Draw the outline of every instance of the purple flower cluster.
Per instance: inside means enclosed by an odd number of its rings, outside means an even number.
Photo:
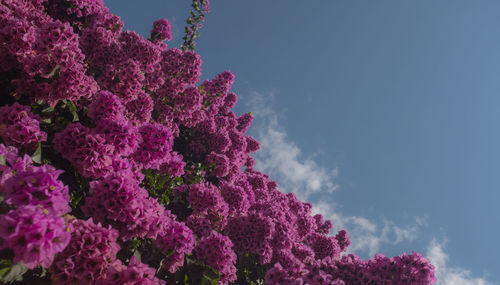
[[[34,94],[34,99],[41,99],[52,105],[61,99],[72,99],[76,100],[82,97],[87,97],[97,91],[97,84],[91,76],[86,75],[84,56],[79,47],[78,34],[74,32],[69,23],[65,23],[44,14],[44,9],[42,1],[3,1],[2,6],[2,19],[0,37],[2,43],[2,65],[0,69],[4,71],[17,68],[22,72],[14,87],[17,94]]]
[[[40,207],[32,205],[26,205],[10,211],[6,214],[0,216],[0,249],[11,249],[14,253],[13,263],[22,261],[30,270],[39,265],[48,268],[52,263],[55,255],[60,252],[68,245],[70,238],[70,234],[67,228],[65,220],[61,217],[52,215]]]
[[[54,148],[60,152],[62,157],[70,161],[84,177],[93,178],[98,178],[103,177],[113,170],[112,166],[114,154],[114,146],[107,143],[105,139],[102,135],[93,133],[90,129],[78,123],[70,124],[70,125],[61,132],[55,134],[54,141]]]
[[[153,41],[165,41],[163,40],[169,41],[172,39],[171,26],[169,21],[165,19],[159,19],[153,23],[153,27],[150,33],[151,34],[150,39]]]
[[[298,200],[295,195],[282,193],[268,175],[254,169],[252,154],[260,148],[259,141],[246,134],[254,117],[249,113],[238,116],[232,111],[238,98],[231,90],[235,76],[228,70],[200,83],[202,59],[196,52],[166,47],[172,36],[170,23],[163,19],[154,22],[149,40],[123,28],[123,22],[106,8],[101,0],[3,0],[0,5],[0,72],[6,79],[1,81],[12,96],[9,101],[30,102],[31,107],[15,103],[10,106],[0,106],[0,187],[3,206],[14,208],[0,216],[0,248],[14,251],[14,262],[22,261],[31,269],[37,266],[49,267],[54,284],[165,284],[159,278],[181,282],[192,279],[199,267],[219,273],[219,285],[238,280],[236,270],[254,270],[243,260],[255,257],[251,264],[261,266],[259,276],[268,284],[430,284],[435,282],[433,265],[416,253],[389,258],[379,255],[363,262],[355,255],[342,255],[351,243],[345,229],[331,236],[332,222],[311,214],[312,205]],[[209,8],[209,1],[193,1],[193,7],[200,15],[189,29],[186,39],[193,38]],[[77,108],[79,121],[70,123],[56,103],[69,99]],[[43,160],[65,170],[65,174],[50,165],[34,166],[30,157],[17,155],[33,152],[43,142]],[[138,257],[117,257],[120,242],[124,244],[123,252],[131,254],[130,247],[142,254],[154,252],[153,256],[143,256],[149,265],[143,264]],[[40,113],[51,118],[42,126],[49,134],[40,130]],[[69,188],[75,217],[66,216],[70,226],[61,216],[71,211]],[[56,107],[46,112],[40,108],[47,104]],[[59,175],[73,184],[64,186]]]
[[[105,279],[109,269],[116,260],[116,254],[120,248],[116,241],[118,237],[118,232],[110,227],[106,228],[102,227],[100,223],[95,224],[92,219],[86,221],[77,219],[72,219],[69,224],[71,231],[71,239],[68,246],[55,259],[51,269],[53,284],[92,284],[101,279]]]
[[[139,131],[142,137],[143,141],[139,146],[138,150],[133,155],[134,160],[143,165],[143,168],[149,168],[158,169],[164,163],[168,163],[171,158],[170,151],[171,153],[173,142],[173,136],[169,128],[160,124],[147,124],[140,127]]]
[[[391,259],[379,254],[372,259],[362,261],[354,254],[346,255],[339,259],[335,259],[327,258],[321,261],[313,261],[306,264],[299,274],[293,272],[287,269],[279,263],[275,264],[273,268],[268,271],[266,277],[266,284],[376,284],[433,284],[436,280],[434,273],[434,267],[421,255],[417,253],[408,254],[404,253]]]
[[[230,168],[229,170],[230,164],[229,158],[226,155],[213,152],[206,156],[206,163],[214,168],[213,170],[213,174],[218,177],[223,177],[229,174]]]
[[[0,144],[0,156],[3,156],[5,159],[5,164],[0,164],[0,185],[3,185],[10,177],[14,176],[17,172],[21,172],[26,170],[26,168],[32,164],[32,158],[25,154],[23,157],[19,157],[17,148],[10,146],[6,147],[4,144]],[[0,194],[4,195],[5,187],[0,187]]]
[[[238,213],[246,213],[249,208],[250,208],[250,204],[254,197],[252,192],[248,188],[241,184],[237,182],[233,184],[227,183],[221,183],[220,186],[222,196],[228,205],[229,207],[229,215],[235,215]]]
[[[324,217],[320,214],[318,214],[313,217],[315,220],[317,229],[316,230],[318,233],[327,234],[329,233],[332,227],[332,222],[328,220],[324,221],[323,218]]]
[[[115,262],[110,268],[106,278],[97,282],[98,285],[113,285],[117,284],[132,285],[165,285],[166,282],[155,277],[156,270],[141,262],[139,258],[133,256],[130,260],[128,267],[124,265],[119,262]]]
[[[106,142],[114,147],[114,156],[128,156],[133,153],[138,149],[140,141],[142,143],[142,138],[139,134],[137,128],[132,125],[128,120],[122,118],[120,119],[102,119],[98,121],[97,126],[94,130],[94,132],[103,136]]]
[[[160,166],[160,173],[165,174],[172,177],[178,177],[184,174],[184,168],[186,164],[183,160],[183,156],[180,154],[176,152],[172,152],[165,157],[169,158]]]
[[[216,232],[212,232],[209,236],[203,237],[196,246],[195,251],[197,257],[211,267],[219,272],[220,276],[220,284],[227,284],[228,282],[236,280],[236,270],[235,265],[237,256],[232,249],[233,244],[228,237]]]
[[[11,106],[4,106],[0,107],[0,136],[6,144],[29,152],[34,151],[39,143],[47,140],[47,134],[40,130],[39,119],[37,116],[33,115],[29,106],[24,106],[16,102]]]
[[[210,1],[208,0],[203,1],[206,2],[203,5],[203,10],[205,13],[209,13],[210,11]],[[202,2],[201,0],[200,3]]]
[[[122,103],[122,100],[112,93],[108,91],[100,91],[89,106],[89,110],[87,114],[94,122],[98,123],[104,119],[115,120],[119,120],[123,119],[125,111],[125,107]]]
[[[32,205],[43,209],[43,211],[55,216],[60,216],[69,212],[70,213],[68,187],[61,182],[57,177],[64,171],[58,170],[49,165],[44,165],[39,167],[35,166],[29,166],[23,171],[19,171],[14,175],[5,181],[3,186],[4,202],[11,205]]]
[[[105,88],[111,91],[119,97],[125,102],[128,102],[136,99],[142,92],[143,83],[145,78],[141,71],[139,63],[131,59],[129,59],[114,65],[106,65],[105,71],[99,78],[98,83]]]
[[[124,265],[116,256],[120,248],[117,242],[118,232],[110,227],[106,228],[99,223],[95,224],[91,218],[87,220],[72,219],[70,222],[71,234],[71,240],[66,248],[56,258],[51,268],[52,280],[54,284],[97,284],[102,285],[123,284],[138,285],[142,284],[161,285],[165,284],[165,282],[155,277],[155,269],[143,264],[140,260],[135,257],[131,258],[128,266]]]
[[[13,262],[17,263],[21,261],[30,269],[39,266],[48,268],[52,263],[54,256],[65,248],[69,241],[70,235],[65,220],[60,216],[70,211],[68,189],[57,177],[63,172],[49,165],[33,166],[30,158],[26,155],[22,158],[17,155],[17,149],[0,144],[0,156],[5,157],[5,165],[0,165],[1,176],[0,183],[0,193],[3,197],[3,203],[17,207],[0,216],[0,249],[8,249],[14,252]]]
[[[250,214],[237,216],[230,219],[226,228],[228,235],[234,243],[236,252],[247,253],[259,253],[264,264],[270,262],[270,261],[272,250],[270,246],[270,242],[272,239],[274,231],[274,224],[271,218],[262,215],[257,213],[248,213]]]
[[[313,233],[308,236],[306,242],[313,250],[315,254],[315,259],[321,260],[326,257],[330,257],[334,259],[338,259],[340,255],[340,247],[337,240],[333,237],[329,237],[318,233]]]
[[[203,184],[195,184],[189,185],[187,199],[189,202],[193,211],[191,215],[205,217],[211,224],[213,229],[222,229],[227,222],[228,206],[221,195],[219,189],[210,183]]]
[[[341,251],[345,251],[350,244],[350,239],[347,232],[348,231],[342,230],[340,231],[339,231],[335,237],[339,246]]]
[[[162,264],[169,272],[174,273],[179,268],[184,265],[184,256],[191,253],[194,247],[195,242],[195,238],[192,231],[183,223],[182,223],[173,220],[169,223],[164,224],[164,231],[160,232],[156,240],[155,244],[162,252],[166,253],[166,257],[163,259]]]
[[[206,217],[202,216],[191,215],[187,218],[186,223],[186,225],[190,228],[197,237],[200,238],[207,236],[212,232],[212,225],[210,221]]]
[[[149,122],[151,119],[152,112],[154,107],[153,100],[148,94],[144,93],[139,93],[136,99],[126,103],[127,112],[126,113],[127,118],[136,126],[141,126]]]
[[[249,136],[245,135],[243,129],[238,129],[239,123],[239,119],[230,109],[235,100],[234,94],[228,92],[234,79],[234,75],[228,71],[220,74],[212,81],[205,81],[194,94],[203,96],[202,112],[193,111],[192,115],[188,117],[176,115],[175,107],[171,107],[168,105],[161,107],[164,114],[170,122],[177,121],[181,124],[191,128],[189,139],[183,146],[185,149],[183,153],[188,159],[201,160],[211,167],[211,174],[217,177],[231,180],[233,176],[237,176],[250,159],[249,154],[259,149],[259,145],[257,141]],[[177,129],[174,125],[173,129]]]
[[[172,151],[173,141],[173,136],[169,128],[161,124],[155,123],[149,123],[138,126],[138,122],[127,119],[128,114],[125,107],[117,96],[107,91],[101,91],[89,106],[89,116],[95,123],[95,127],[91,129],[78,123],[71,124],[62,131],[56,134],[54,140],[55,149],[59,151],[63,157],[70,161],[85,178],[102,178],[113,172],[131,172],[141,181],[140,169],[147,168],[157,169],[172,176],[179,176],[184,173],[183,169],[185,165],[180,154]]]
[[[121,239],[125,241],[135,238],[156,238],[161,229],[161,225],[170,220],[168,212],[156,200],[149,196],[148,192],[137,184],[137,181],[124,175],[124,173],[114,173],[107,176],[102,180],[92,182],[90,186],[90,194],[86,199],[82,209],[88,216],[105,225],[110,225],[119,231]]]

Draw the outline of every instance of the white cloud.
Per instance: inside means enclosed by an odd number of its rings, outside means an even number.
[[[312,214],[320,214],[333,222],[333,232],[343,229],[347,230],[352,241],[347,253],[363,253],[370,257],[379,252],[382,245],[393,245],[405,242],[413,242],[418,238],[422,228],[427,225],[427,217],[417,217],[411,222],[404,226],[397,225],[395,222],[385,219],[378,223],[365,217],[344,215],[340,210],[341,206],[333,201],[331,193],[340,187],[333,181],[339,172],[338,168],[330,169],[320,166],[310,157],[302,157],[301,150],[295,143],[288,140],[285,130],[280,126],[278,121],[279,115],[270,106],[272,99],[272,93],[267,97],[254,92],[249,99],[247,103],[255,117],[251,131],[261,143],[261,150],[255,154],[256,169],[270,174],[271,178],[277,181],[281,190],[287,192],[292,192],[301,200],[313,203]],[[443,245],[432,239],[427,250],[426,256],[436,269],[437,285],[491,285],[483,278],[474,278],[469,270],[448,266],[448,256],[443,249]]]
[[[436,285],[486,285],[493,284],[482,278],[475,278],[471,276],[473,274],[468,270],[457,267],[450,267],[447,265],[448,261],[448,255],[444,252],[443,248],[446,241],[440,243],[434,238],[430,243],[427,250],[426,256],[429,260],[435,267],[435,273],[438,280]]]
[[[377,225],[371,221],[363,217],[353,216],[345,216],[335,210],[337,204],[320,201],[313,204],[314,205],[312,210],[313,214],[321,214],[328,219],[331,220],[334,226],[333,231],[335,232],[342,229],[347,229],[351,240],[351,245],[348,249],[348,253],[352,253],[362,251],[366,252],[368,255],[372,256],[378,252],[383,238],[377,234]]]
[[[314,206],[312,210],[313,214],[321,214],[332,221],[334,225],[333,231],[337,231],[343,229],[347,229],[351,239],[351,245],[348,249],[348,253],[364,253],[368,256],[373,256],[380,251],[381,246],[385,244],[389,245],[393,245],[405,242],[412,242],[416,240],[422,227],[426,226],[426,217],[415,217],[413,221],[404,226],[400,226],[392,221],[387,220],[383,220],[382,226],[378,226],[376,222],[367,218],[358,216],[347,216],[338,211],[339,206],[333,202],[327,202],[322,200],[313,203]]]
[[[382,244],[395,244],[405,241],[411,242],[416,239],[420,228],[425,224],[425,218],[416,218],[414,222],[409,225],[402,227],[390,221],[384,221],[381,228],[372,220],[357,216],[345,216],[339,210],[340,206],[333,201],[331,193],[340,187],[334,181],[339,172],[338,168],[329,169],[320,166],[310,157],[303,157],[300,149],[295,143],[288,140],[286,132],[279,124],[279,115],[270,107],[273,97],[272,93],[267,97],[255,92],[250,97],[247,104],[251,109],[254,116],[254,122],[251,130],[261,144],[261,150],[255,154],[256,164],[255,168],[271,175],[272,179],[277,181],[281,190],[287,192],[293,192],[299,199],[313,203],[313,214],[321,213],[326,219],[331,220],[334,225],[333,232],[343,229],[348,230],[352,242],[348,252],[364,253],[370,256],[378,253]]]
[[[299,199],[308,200],[312,194],[320,192],[325,193],[332,193],[338,186],[332,181],[338,172],[337,168],[329,171],[320,167],[311,158],[300,159],[301,155],[301,151],[298,146],[291,142],[287,141],[286,132],[282,129],[278,123],[278,115],[271,109],[267,106],[267,102],[264,97],[256,93],[254,93],[250,101],[252,108],[252,113],[259,121],[257,129],[257,136],[261,145],[261,149],[257,154],[255,158],[256,162],[256,168],[264,172],[273,174],[275,179],[280,182],[280,188],[296,194]]]
[[[392,232],[395,237],[394,243],[398,244],[403,241],[407,241],[411,242],[415,241],[421,228],[427,225],[427,216],[421,217],[416,217],[414,221],[410,224],[403,227],[398,226],[394,222],[386,220],[384,223],[388,233]]]
[[[173,16],[169,18],[171,25],[172,38],[175,39],[180,38],[184,35],[181,34],[181,29],[183,29],[184,28],[179,26],[183,24],[183,22],[182,21],[179,25],[177,18],[174,16]]]

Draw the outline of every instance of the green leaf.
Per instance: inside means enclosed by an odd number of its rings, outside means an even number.
[[[56,65],[50,73],[45,76],[48,78],[54,77],[53,76],[57,73],[61,66],[60,65]]]
[[[46,108],[45,108],[40,112],[44,113],[50,113],[54,111],[54,107],[50,106]]]
[[[42,162],[42,148],[40,143],[38,143],[38,146],[36,150],[32,155],[31,157],[33,161],[39,164],[43,163]]]
[[[131,242],[131,247],[133,250],[137,250],[141,244],[141,241],[138,239],[133,239]]]
[[[6,163],[6,159],[5,155],[0,155],[0,165],[4,165],[5,167]]]
[[[204,270],[203,274],[203,278],[205,278],[209,280],[210,281],[218,280],[219,279],[219,275],[218,271],[212,268],[207,266],[206,270]]]
[[[7,259],[1,259],[0,262],[0,278],[8,273],[12,266],[12,264],[11,260]]]
[[[77,108],[75,104],[71,101],[70,100],[66,100],[66,102],[65,102],[68,108],[73,116],[73,118],[72,122],[76,122],[79,121],[79,117],[77,112]]]
[[[133,254],[133,256],[137,257],[140,261],[141,259],[141,255],[140,251],[136,249]]]
[[[11,283],[15,281],[22,281],[22,277],[28,270],[28,268],[21,262],[18,263],[1,269],[0,272],[0,282],[5,283]]]
[[[3,279],[2,277],[6,275],[10,270],[10,267],[4,267],[6,268],[1,268],[0,271],[0,280],[4,280]],[[3,281],[1,282],[5,282],[7,281]]]

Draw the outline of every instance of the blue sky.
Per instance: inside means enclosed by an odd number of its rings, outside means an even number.
[[[203,80],[229,69],[237,76],[233,90],[239,97],[236,113],[252,111],[256,118],[250,132],[262,141],[262,149],[256,156],[259,168],[271,174],[284,191],[292,191],[315,204],[317,209],[332,218],[335,227],[346,227],[353,237],[353,251],[365,259],[378,251],[390,256],[414,250],[431,258],[438,267],[440,284],[499,284],[500,218],[498,207],[500,200],[500,79],[500,1],[473,1],[399,0],[271,1],[213,0],[196,49],[203,59]],[[106,0],[105,4],[124,20],[126,28],[147,36],[154,20],[165,17],[173,23],[174,36],[169,47],[179,47],[191,1],[169,0],[156,1]]]

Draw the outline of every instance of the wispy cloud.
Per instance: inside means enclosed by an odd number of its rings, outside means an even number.
[[[322,199],[319,201],[313,201],[314,206],[312,210],[314,214],[321,214],[331,220],[334,224],[333,230],[336,231],[343,229],[347,229],[352,241],[351,245],[348,249],[348,253],[363,253],[368,256],[372,256],[380,252],[381,245],[395,245],[405,242],[409,243],[415,241],[419,236],[421,230],[426,224],[427,217],[416,217],[409,224],[402,226],[398,225],[394,222],[383,218],[380,223],[362,216],[345,216],[342,212],[337,210],[340,206],[334,202]]]
[[[301,199],[308,200],[313,193],[323,192],[332,193],[338,186],[332,180],[338,173],[337,169],[327,170],[318,166],[313,160],[309,158],[301,159],[301,151],[299,147],[292,142],[287,141],[287,136],[285,132],[278,123],[278,115],[274,112],[269,107],[265,107],[267,103],[264,97],[256,93],[254,93],[250,101],[254,115],[265,123],[265,127],[259,127],[256,129],[259,140],[261,144],[261,149],[255,157],[257,168],[265,172],[274,174],[276,180],[282,181],[281,188],[285,187],[287,191],[295,193]]]
[[[383,229],[381,231],[379,228],[374,222],[366,218],[357,216],[346,216],[336,209],[338,205],[331,201],[320,201],[315,203],[312,210],[313,214],[321,214],[325,217],[333,222],[334,226],[333,230],[336,231],[343,229],[347,229],[352,242],[350,247],[348,249],[348,253],[352,253],[362,251],[368,255],[371,256],[379,252],[381,244],[386,238],[386,234]]]
[[[435,270],[438,281],[435,285],[488,285],[493,284],[482,278],[478,278],[472,277],[472,273],[468,270],[462,268],[456,267],[449,267],[447,263],[448,263],[448,256],[443,249],[447,241],[440,242],[435,239],[433,239],[430,243],[427,250],[426,256],[435,267]]]
[[[261,150],[255,154],[256,169],[270,174],[272,178],[278,182],[280,190],[287,192],[293,192],[299,199],[313,203],[313,214],[319,213],[334,223],[334,231],[348,229],[352,242],[349,252],[363,253],[371,257],[378,252],[383,244],[396,244],[404,241],[413,242],[418,236],[419,230],[425,223],[425,217],[416,218],[414,222],[405,226],[399,226],[388,220],[384,220],[381,224],[367,218],[358,216],[345,216],[340,210],[341,206],[333,200],[332,193],[340,187],[335,181],[339,171],[337,167],[330,169],[319,165],[310,157],[305,157],[298,146],[287,138],[287,133],[279,123],[280,114],[271,108],[273,97],[272,93],[265,96],[254,91],[246,102],[255,117],[251,132],[261,142]]]
[[[183,27],[179,26],[183,24],[182,22],[179,24],[177,17],[173,16],[169,18],[171,24],[172,38],[174,39],[181,38],[181,29],[183,29]]]
[[[254,91],[249,98],[245,98],[246,103],[255,117],[251,132],[261,143],[261,149],[255,156],[257,169],[270,174],[273,179],[277,181],[281,190],[285,192],[293,192],[301,199],[313,203],[313,214],[319,213],[334,223],[334,232],[344,228],[349,232],[352,242],[348,252],[372,256],[380,251],[383,245],[393,246],[404,242],[409,244],[419,238],[423,228],[427,225],[427,216],[415,217],[413,221],[404,226],[398,225],[390,220],[381,218],[377,221],[365,217],[344,215],[341,210],[342,206],[335,202],[331,193],[340,188],[334,181],[339,172],[338,168],[329,169],[319,165],[310,157],[305,157],[299,146],[287,138],[287,133],[279,123],[280,115],[272,107],[273,94],[264,96]],[[484,278],[473,278],[471,272],[465,269],[447,266],[448,255],[443,251],[443,243],[432,240],[429,245],[426,256],[436,268],[436,273],[438,280],[437,285],[491,285]]]

